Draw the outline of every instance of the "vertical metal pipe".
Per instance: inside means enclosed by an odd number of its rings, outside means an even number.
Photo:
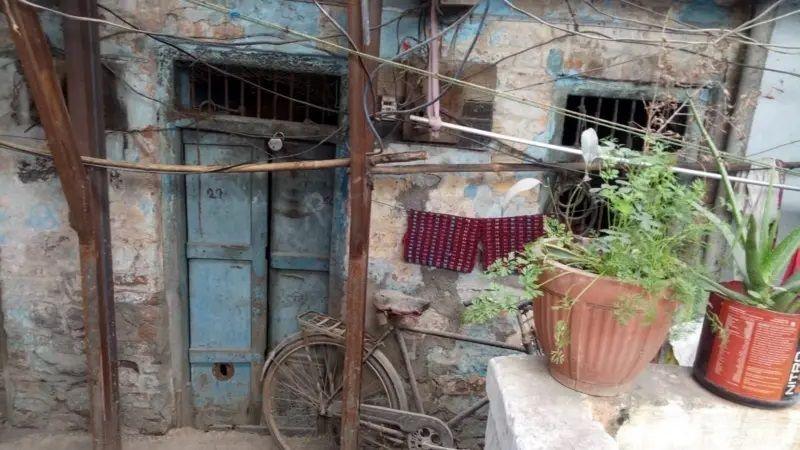
[[[95,449],[116,450],[121,449],[119,414],[119,396],[117,346],[115,317],[107,171],[101,168],[89,168],[88,173],[90,185],[94,192],[94,204],[90,210],[94,239],[81,241],[81,265],[84,276],[84,297],[85,339],[88,365],[90,400],[90,423]],[[100,59],[100,49],[97,23],[66,20],[63,26],[70,117],[77,150],[82,155],[104,158],[106,154],[103,91],[103,72]],[[96,0],[61,0],[64,11],[77,16],[98,17]]]
[[[350,217],[349,247],[345,321],[346,325],[342,416],[341,425],[341,449],[354,450],[358,448],[358,435],[362,364],[362,351],[364,335],[366,304],[366,289],[368,270],[369,229],[371,208],[371,187],[367,157],[373,146],[373,140],[366,123],[368,111],[364,110],[362,98],[367,81],[365,71],[357,55],[349,54],[349,81],[348,104],[349,142],[351,156],[349,193]],[[370,31],[362,29],[362,14],[368,13],[361,10],[360,0],[348,0],[348,31],[353,42],[357,45],[363,43],[363,33]],[[370,40],[370,46],[361,46],[361,50],[377,55],[380,47],[379,33]],[[371,1],[370,6],[370,19],[377,17],[380,24],[381,1]]]
[[[90,399],[89,405],[90,425],[94,449],[119,450],[120,442],[118,412],[119,404],[110,245],[105,171],[94,171],[90,176],[82,164],[79,148],[88,154],[104,156],[104,134],[102,114],[101,75],[96,25],[84,22],[65,24],[68,68],[71,84],[76,90],[72,102],[76,118],[72,120],[66,106],[59,78],[56,73],[47,39],[43,31],[36,11],[15,1],[5,1],[2,7],[7,16],[14,45],[43,126],[70,214],[70,225],[76,231],[79,242],[86,350]],[[90,0],[73,0],[66,3],[64,10],[83,16],[96,16],[96,4]],[[73,129],[72,123],[81,124]]]

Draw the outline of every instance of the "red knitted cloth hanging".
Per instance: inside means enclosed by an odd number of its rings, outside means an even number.
[[[403,240],[404,244],[404,257],[407,262],[458,271],[467,273],[472,271],[474,267],[480,228],[480,219],[474,219],[443,214],[433,213],[414,210],[409,210],[407,230]]]
[[[527,215],[510,217],[482,219],[481,239],[483,243],[483,253],[484,267],[487,268],[498,259],[505,257],[512,251],[522,251],[525,245],[544,235],[544,215]]]

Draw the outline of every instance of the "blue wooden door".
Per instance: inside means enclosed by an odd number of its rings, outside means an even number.
[[[196,425],[257,423],[260,411],[259,372],[265,350],[267,323],[266,319],[267,289],[266,257],[269,186],[267,174],[207,174],[186,176],[186,198],[189,311],[189,363]],[[215,133],[184,131],[183,138],[186,164],[236,164],[265,159],[264,141]]]
[[[270,267],[269,312],[269,342],[272,347],[286,336],[297,331],[296,315],[306,311],[327,312],[329,293],[329,267],[333,206],[334,172],[329,170],[276,172],[272,174],[271,192],[269,263]],[[311,144],[286,142],[281,155],[297,155],[283,160],[303,160],[334,158],[335,148],[331,145],[323,145],[308,151]]]

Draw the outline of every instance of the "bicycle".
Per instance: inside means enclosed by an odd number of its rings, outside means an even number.
[[[386,326],[378,338],[365,337],[362,377],[359,437],[363,448],[393,448],[454,450],[456,445],[452,428],[488,404],[488,398],[482,398],[447,421],[426,414],[407,348],[405,333],[418,333],[532,354],[541,353],[532,326],[532,302],[524,302],[517,307],[516,316],[522,332],[520,346],[448,332],[403,325],[403,317],[421,314],[431,303],[427,301],[411,314],[397,304],[378,310],[387,317]],[[342,370],[344,358],[344,340],[345,328],[341,321],[317,312],[307,312],[298,316],[300,332],[285,339],[269,355],[262,371],[263,417],[276,443],[283,449],[338,449],[338,430],[341,414]],[[402,378],[392,362],[380,349],[390,336],[395,336],[414,400],[414,411],[410,409]]]

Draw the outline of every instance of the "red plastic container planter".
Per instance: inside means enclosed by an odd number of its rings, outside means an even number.
[[[765,408],[780,408],[796,404],[800,395],[800,314],[787,314],[748,306],[712,293],[709,300],[709,311],[719,319],[719,324],[723,327],[724,333],[714,332],[709,316],[705,319],[693,371],[696,380],[715,394],[738,403]],[[726,287],[742,292],[743,288],[741,282],[725,282]]]

